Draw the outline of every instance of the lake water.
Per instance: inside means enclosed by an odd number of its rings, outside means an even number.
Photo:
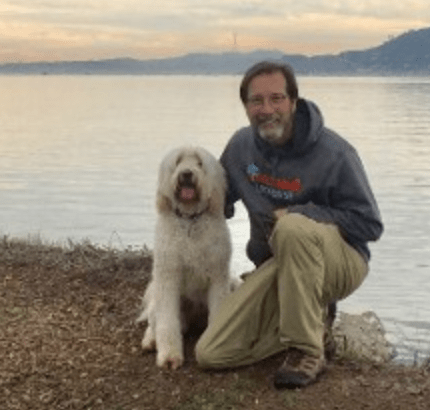
[[[218,157],[234,131],[247,123],[238,95],[240,76],[153,76],[58,76],[0,77],[0,234],[15,237],[38,235],[49,241],[90,240],[98,244],[120,248],[147,245],[152,248],[155,220],[154,197],[158,164],[168,149],[187,143],[204,146]],[[344,311],[374,310],[383,321],[391,341],[396,344],[402,360],[410,361],[430,356],[430,78],[363,78],[299,77],[300,94],[320,105],[327,124],[351,142],[359,150],[381,210],[385,225],[385,233],[380,241],[372,245],[371,273],[363,286],[339,306]],[[233,271],[239,273],[251,267],[244,254],[249,228],[244,208],[239,208],[236,217],[229,222],[234,242]]]

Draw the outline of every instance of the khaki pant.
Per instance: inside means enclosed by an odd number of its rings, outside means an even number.
[[[368,272],[367,264],[362,256],[342,239],[337,228],[333,225],[318,223],[304,216],[292,213],[283,216],[276,224],[271,241],[274,256],[259,267],[248,277],[240,288],[226,298],[215,318],[196,344],[196,358],[201,367],[224,368],[251,364],[290,347],[299,348],[313,355],[319,355],[323,350],[324,323],[327,304],[347,297],[361,284]]]

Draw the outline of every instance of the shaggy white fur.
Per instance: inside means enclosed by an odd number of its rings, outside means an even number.
[[[159,169],[157,199],[158,216],[155,237],[152,279],[145,293],[143,301],[144,309],[138,321],[147,321],[148,325],[142,341],[143,350],[157,350],[157,366],[175,369],[182,365],[184,359],[182,334],[187,330],[187,314],[181,307],[181,302],[185,298],[194,304],[207,307],[209,324],[222,301],[235,281],[231,279],[229,272],[231,253],[231,245],[229,232],[224,215],[224,204],[226,188],[226,182],[222,166],[209,152],[199,147],[183,147],[173,151],[164,158]]]

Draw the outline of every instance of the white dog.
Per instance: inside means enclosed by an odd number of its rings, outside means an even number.
[[[141,344],[144,350],[157,350],[157,366],[175,369],[182,365],[184,359],[182,334],[187,330],[187,313],[180,307],[185,298],[196,305],[204,306],[208,311],[208,322],[210,323],[222,300],[228,292],[232,283],[229,273],[231,250],[230,236],[224,215],[224,204],[226,185],[223,167],[209,152],[201,148],[184,147],[173,151],[165,157],[161,164],[158,178],[157,205],[158,216],[156,228],[152,279],[147,289],[143,301],[144,309],[138,321],[148,320],[148,326]]]

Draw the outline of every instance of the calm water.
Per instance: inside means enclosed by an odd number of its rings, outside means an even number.
[[[154,225],[154,197],[157,168],[164,153],[172,147],[187,143],[202,145],[218,156],[233,132],[247,122],[238,97],[239,77],[0,77],[0,233],[16,237],[39,235],[51,241],[81,240],[87,238],[96,243],[118,247],[152,245]],[[401,357],[411,361],[414,353],[420,358],[430,353],[430,78],[335,78],[301,77],[299,83],[302,95],[318,103],[329,126],[345,137],[359,150],[381,209],[386,228],[383,238],[372,247],[371,273],[364,285],[340,306],[348,311],[372,309],[381,317],[392,341],[398,346]],[[244,210],[240,208],[236,217],[230,222],[234,243],[233,271],[239,273],[251,267],[243,254],[249,226]]]

